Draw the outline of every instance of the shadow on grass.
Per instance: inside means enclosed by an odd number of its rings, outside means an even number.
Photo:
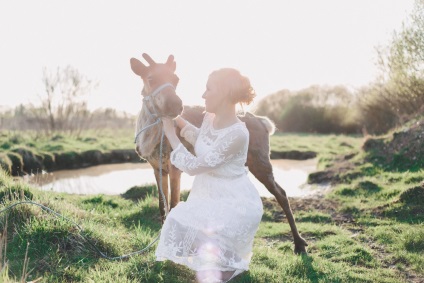
[[[375,150],[368,152],[366,157],[366,161],[372,163],[374,167],[384,171],[393,172],[418,172],[424,168],[424,156],[422,151],[413,153],[406,154],[403,150],[399,152],[380,152]]]
[[[141,210],[131,214],[122,217],[122,222],[125,227],[130,228],[135,226],[139,226],[149,228],[153,231],[159,231],[162,225],[159,207],[156,203],[152,205],[146,202],[147,203],[143,203]],[[125,199],[131,200],[137,203],[138,202],[143,201],[151,197],[158,199],[158,191],[156,185],[149,185],[147,186],[135,186],[131,188],[121,196]],[[181,201],[186,201],[189,195],[190,191],[181,191]]]
[[[344,187],[336,191],[336,194],[349,197],[360,196],[368,197],[378,193],[382,191],[384,189],[371,181],[360,181],[356,186],[352,187]]]
[[[146,186],[136,186],[132,187],[127,191],[123,194],[120,195],[125,199],[130,200],[137,202],[141,200],[143,200],[148,196],[152,196],[158,198],[158,190],[156,186],[157,185],[148,185]]]
[[[118,207],[119,205],[115,202],[112,200],[105,200],[103,196],[101,195],[87,199],[83,200],[82,203],[87,204],[89,204],[97,206],[103,206],[108,207],[113,209]]]
[[[313,266],[313,258],[307,255],[301,255],[302,262],[304,266],[305,270],[310,281],[311,282],[322,282],[322,278],[323,279],[327,276],[321,272],[317,271]]]
[[[141,227],[150,229],[155,232],[159,231],[161,228],[161,219],[160,212],[158,206],[144,206],[141,210],[131,214],[123,216],[121,221],[126,228],[130,228],[139,226]]]
[[[296,260],[291,268],[285,271],[286,274],[290,280],[286,282],[298,282],[297,279],[298,278],[300,282],[311,282],[315,283],[322,282],[339,282],[334,280],[335,278],[334,274],[327,274],[317,269],[314,265],[314,260],[310,255],[300,254],[300,260]]]
[[[195,282],[195,272],[191,270],[187,267],[182,265],[177,264],[171,261],[167,260],[168,261],[150,261],[144,262],[136,261],[132,261],[128,269],[129,279],[134,280],[137,282],[155,283],[158,282]]]
[[[72,266],[88,270],[89,268],[97,263],[101,256],[92,246],[93,244],[104,253],[110,255],[116,254],[117,252],[112,245],[88,233],[84,233],[84,237],[73,227],[68,226],[48,227],[48,224],[43,226],[33,227],[32,231],[26,231],[19,233],[19,237],[13,237],[8,246],[8,251],[7,258],[9,261],[9,270],[16,276],[21,277],[24,263],[27,244],[28,242],[28,252],[29,264],[28,269],[34,274],[47,274],[59,282],[74,282],[84,279],[80,275],[67,272],[67,267]]]
[[[384,216],[396,219],[397,221],[412,224],[424,223],[424,207],[422,204],[424,197],[424,184],[422,185],[416,186],[408,189],[401,193],[398,201],[388,206],[383,212]]]
[[[423,205],[414,205],[402,204],[400,205],[396,205],[389,208],[384,211],[384,216],[387,217],[395,219],[400,222],[411,224],[416,224],[423,223],[424,221],[424,209]]]

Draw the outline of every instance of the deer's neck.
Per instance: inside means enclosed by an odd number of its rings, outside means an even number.
[[[148,110],[146,109],[146,105],[143,101],[143,105],[138,117],[136,128],[136,136],[138,133],[138,137],[136,142],[140,153],[143,158],[147,158],[147,157],[151,156],[156,146],[156,145],[160,143],[162,125],[159,123],[147,129],[140,133],[144,128],[156,122],[156,119],[150,115]]]

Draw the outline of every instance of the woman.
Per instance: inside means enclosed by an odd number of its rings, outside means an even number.
[[[179,203],[168,215],[164,223],[156,253],[157,261],[168,259],[187,266],[197,272],[198,282],[226,282],[248,269],[252,254],[253,239],[260,223],[263,212],[262,202],[256,189],[247,176],[246,160],[249,141],[249,133],[244,123],[240,121],[236,115],[236,103],[248,104],[253,100],[255,93],[248,78],[242,75],[235,69],[226,68],[212,72],[207,80],[206,90],[203,95],[206,111],[201,128],[197,128],[180,117],[175,118],[176,125],[181,128],[181,136],[194,145],[195,155],[191,154],[183,145],[175,133],[173,120],[163,119],[164,131],[172,147],[171,161],[174,166],[191,175],[196,175],[187,201]]]

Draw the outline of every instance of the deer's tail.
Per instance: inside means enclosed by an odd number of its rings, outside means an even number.
[[[275,133],[276,127],[274,123],[268,118],[264,116],[257,116],[262,124],[264,125],[267,130],[268,134],[271,135]]]

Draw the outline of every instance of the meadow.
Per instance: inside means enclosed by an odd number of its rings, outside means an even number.
[[[306,132],[310,134],[275,134],[271,139],[271,156],[278,156],[282,153],[312,153],[318,157],[318,171],[309,175],[308,184],[329,184],[329,189],[306,198],[289,198],[299,231],[309,244],[307,254],[295,255],[289,226],[281,209],[273,198],[263,198],[264,214],[254,242],[253,256],[249,271],[238,276],[231,282],[293,283],[378,282],[424,282],[424,107],[424,60],[424,1],[416,0],[410,15],[386,45],[376,47],[379,74],[375,80],[354,93],[342,86],[327,87],[313,86],[294,92],[282,90],[263,99],[256,114],[268,116],[281,131]],[[121,260],[109,260],[99,253],[114,257],[144,248],[155,239],[161,228],[157,189],[154,185],[129,188],[125,194],[113,196],[98,195],[92,196],[62,194],[37,190],[15,177],[45,171],[85,167],[102,163],[143,162],[134,154],[133,135],[133,118],[110,109],[90,114],[87,105],[74,98],[86,94],[93,81],[69,67],[51,74],[42,75],[47,90],[40,107],[22,106],[3,114],[0,120],[0,169],[0,282],[195,282],[195,274],[187,268],[168,262],[155,262],[154,247],[144,253]],[[30,204],[14,205],[19,201],[32,201],[50,208],[67,219]],[[335,133],[365,134],[361,136],[326,134]],[[53,97],[61,102],[51,109]]]
[[[362,148],[367,141],[361,136],[297,134],[275,134],[271,140],[272,151],[317,151],[319,162],[318,171],[332,171],[331,188],[328,192],[317,192],[316,196],[305,198],[289,198],[301,234],[309,243],[308,254],[294,255],[290,229],[282,210],[273,198],[263,198],[265,211],[254,244],[253,256],[249,271],[238,276],[233,282],[424,282],[424,211],[422,203],[424,187],[423,170],[418,167],[413,170],[396,170],[392,167],[381,166],[382,158],[373,163],[369,152]],[[144,253],[122,260],[109,260],[102,257],[96,249],[111,257],[129,253],[144,248],[158,235],[161,226],[158,204],[158,194],[155,185],[130,188],[125,194],[117,196],[92,196],[72,195],[40,191],[10,176],[2,171],[0,175],[0,186],[1,210],[21,200],[31,200],[46,206],[76,222],[83,230],[66,220],[51,214],[33,205],[23,204],[0,214],[0,223],[2,228],[0,282],[194,282],[195,274],[187,268],[168,262],[156,262],[154,255],[155,245]],[[38,154],[44,152],[51,153],[57,150],[70,151],[132,149],[132,133],[123,134],[102,134],[84,133],[80,138],[64,137],[52,141],[16,133],[12,133],[19,142],[14,143],[10,133],[2,133],[0,142],[3,155],[23,145]],[[9,143],[11,147],[5,148],[4,143]],[[188,196],[184,193],[182,201]],[[392,138],[388,135],[382,138]]]

